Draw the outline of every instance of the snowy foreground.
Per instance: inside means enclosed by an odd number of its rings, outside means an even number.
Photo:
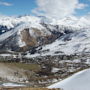
[[[90,90],[90,69],[86,69],[86,70],[81,71],[66,79],[62,81],[52,85],[47,88],[60,88],[64,90]]]

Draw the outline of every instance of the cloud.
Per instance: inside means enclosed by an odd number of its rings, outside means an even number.
[[[83,9],[89,6],[87,5],[89,4],[85,4],[81,3],[82,4],[78,4],[76,8],[79,9]]]
[[[37,0],[36,2],[37,6],[38,7],[31,11],[34,13],[38,15],[43,15],[55,18],[59,19],[57,18],[62,18],[66,16],[72,15],[77,12],[74,11],[77,9],[83,9],[88,5],[82,4],[84,3],[79,3],[79,0]]]
[[[12,4],[7,2],[0,1],[0,5],[7,6],[12,6]]]

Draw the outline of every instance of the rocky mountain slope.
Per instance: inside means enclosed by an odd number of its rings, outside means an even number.
[[[52,55],[69,54],[75,54],[84,52],[88,52],[89,53],[90,48],[89,44],[90,44],[89,40],[90,34],[89,36],[90,30],[90,20],[85,18],[86,17],[78,18],[77,18],[73,16],[69,17],[59,20],[55,20],[50,18],[40,17],[29,16],[11,17],[4,16],[0,17],[0,51],[17,51],[22,52],[20,51],[27,53],[26,57],[30,57],[30,56],[34,57],[37,56]]]

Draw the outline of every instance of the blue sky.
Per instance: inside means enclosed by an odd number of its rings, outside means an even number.
[[[50,8],[48,4],[45,4],[43,5],[44,1],[48,1],[48,3],[52,3],[52,4],[50,4],[51,5],[51,8],[54,8],[52,7],[53,6],[53,3],[51,1],[53,1],[53,0],[50,0],[50,2],[49,2],[49,0],[37,0],[37,3],[36,0],[0,0],[0,14],[4,14],[4,15],[25,15],[25,14],[31,14],[31,15],[34,15],[32,13],[33,10],[35,13],[40,13],[41,14],[42,10],[44,13],[47,13],[45,15],[51,15],[51,14],[55,14],[55,15],[52,16],[55,16],[56,14],[59,15],[60,14],[61,15],[60,13],[58,13],[61,8],[57,7],[57,3],[60,3],[63,4],[64,2],[63,1],[65,1],[65,0],[54,0],[54,3],[56,3],[55,9],[54,10],[53,13],[52,12],[50,13],[50,10],[52,11],[52,9],[51,9],[48,11],[47,7]],[[67,11],[65,12],[60,11],[60,12],[65,13],[65,15],[69,15],[69,14],[72,14],[74,12],[75,12],[74,15],[76,15],[76,16],[82,16],[87,14],[90,13],[90,6],[89,6],[90,5],[90,0],[73,0],[71,1],[71,6],[72,6],[72,2],[73,2],[73,8],[71,7],[73,9],[71,10],[72,12],[70,12],[70,13],[66,14],[66,12],[68,11],[69,12],[70,11],[70,8],[68,8],[68,10],[66,9]],[[78,1],[80,3],[84,5],[79,5],[79,8],[76,8],[75,10],[74,9],[75,7],[74,7],[74,3],[76,3],[76,1]],[[67,6],[66,8],[70,6]],[[65,11],[64,9],[63,11]],[[67,1],[70,1],[70,0]],[[62,3],[61,2],[62,2]],[[59,4],[58,4],[59,5]],[[78,6],[77,6],[78,7]],[[56,12],[56,13],[55,13]]]
[[[80,2],[88,5],[89,6],[83,9],[77,10],[76,9],[77,13],[77,16],[80,16],[85,15],[89,13],[90,13],[90,0],[79,0]]]
[[[0,5],[0,12],[1,14],[10,15],[18,15],[31,14],[32,9],[36,7],[35,0],[3,0],[3,1],[13,4],[9,6],[4,5]]]

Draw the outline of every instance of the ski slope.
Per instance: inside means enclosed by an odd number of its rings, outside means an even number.
[[[90,69],[86,69],[86,70],[81,71],[64,80],[54,84],[48,87],[49,88],[60,88],[64,90],[90,90]]]

